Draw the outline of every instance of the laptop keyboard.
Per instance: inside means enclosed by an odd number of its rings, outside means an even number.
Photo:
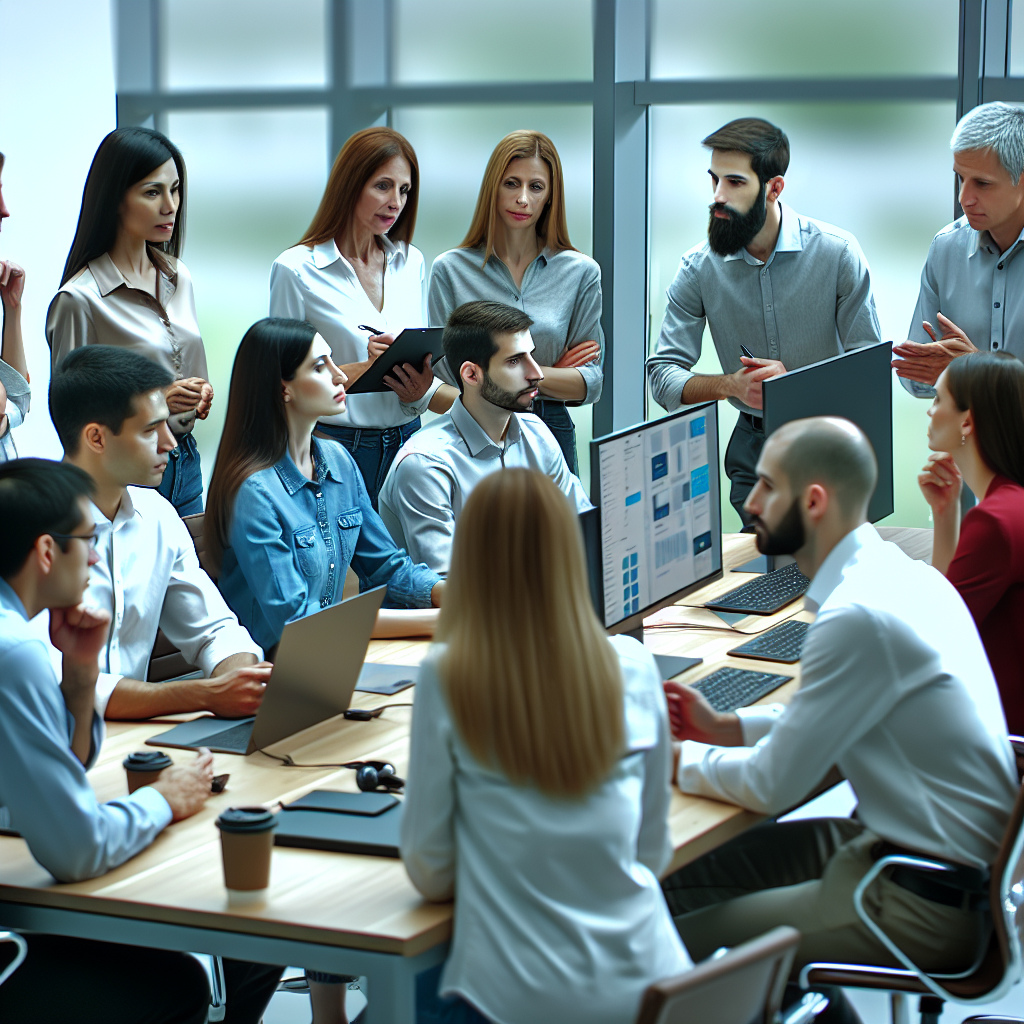
[[[804,640],[809,624],[801,621],[789,620],[766,631],[740,646],[729,651],[728,655],[755,658],[793,664],[800,660]]]
[[[724,667],[692,685],[705,698],[714,710],[721,712],[730,712],[752,704],[794,677],[729,667]]]
[[[234,748],[242,752],[246,750],[253,732],[254,722],[251,718],[239,724],[208,737],[203,741],[203,745],[214,745]]]
[[[706,608],[754,614],[771,614],[805,593],[810,582],[794,562],[783,567],[764,574],[723,595],[706,602]]]

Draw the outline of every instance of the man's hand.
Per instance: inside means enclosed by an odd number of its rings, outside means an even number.
[[[691,687],[670,681],[663,683],[668,705],[671,730],[676,740],[693,740],[704,743],[722,746],[743,746],[743,736],[738,716],[732,713],[721,713],[713,710],[701,693]]]
[[[209,414],[214,396],[214,390],[208,382],[203,380],[200,393],[200,399],[195,411],[198,419],[205,420]]]
[[[552,366],[557,369],[568,368],[577,368],[595,361],[600,357],[601,347],[597,341],[585,341],[566,350],[563,354]]]
[[[929,457],[918,478],[919,487],[932,510],[934,519],[940,519],[954,509],[959,515],[959,503],[962,481],[961,473],[950,455],[944,452],[934,452]]]
[[[56,608],[50,610],[49,634],[52,645],[63,653],[65,659],[73,663],[96,668],[98,657],[106,641],[111,618],[109,612],[80,604],[71,608]]]
[[[965,332],[940,312],[937,318],[943,331],[942,337],[938,339],[932,325],[926,321],[922,322],[924,329],[933,340],[929,343],[920,343],[909,340],[893,346],[894,359],[891,364],[898,377],[933,386],[945,368],[957,357],[978,351]]]
[[[25,281],[25,272],[20,266],[10,261],[0,260],[0,296],[5,307],[9,309],[15,309],[21,305]]]
[[[177,379],[168,389],[165,396],[170,414],[179,414],[196,410],[198,414],[198,407],[203,400],[203,389],[210,386],[201,377]],[[212,388],[210,388],[210,399],[212,402]]]
[[[191,816],[201,810],[210,795],[213,776],[213,755],[207,748],[200,748],[195,760],[188,766],[173,766],[164,770],[151,786],[163,796],[171,808],[173,821],[178,821]]]
[[[762,381],[788,372],[780,360],[753,358],[741,356],[743,367],[728,377],[732,382],[733,397],[737,398],[750,408],[763,409]]]
[[[368,340],[368,355],[367,366],[371,365],[378,358],[388,349],[395,339],[394,333],[386,333],[384,334],[371,336]]]
[[[395,376],[384,376],[383,383],[391,390],[405,403],[412,403],[417,401],[425,395],[434,381],[434,377],[431,367],[431,355],[429,352],[425,357],[422,371],[417,371],[412,364],[397,365],[389,372]]]
[[[220,717],[243,717],[255,714],[260,707],[273,667],[271,663],[265,661],[235,668],[202,682],[202,708]]]

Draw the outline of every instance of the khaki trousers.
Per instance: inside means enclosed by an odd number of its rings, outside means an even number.
[[[703,959],[722,946],[733,947],[778,926],[788,925],[800,930],[802,937],[794,965],[794,973],[806,963],[821,961],[902,967],[860,919],[853,905],[854,890],[875,861],[870,852],[879,837],[851,819],[812,819],[781,824],[770,822],[754,828],[664,879],[663,889],[680,934],[694,961]],[[928,972],[951,973],[970,968],[991,931],[987,913],[936,904],[894,884],[883,874],[865,894],[864,905],[870,916],[916,965]]]

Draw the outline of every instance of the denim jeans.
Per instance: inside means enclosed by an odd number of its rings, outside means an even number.
[[[159,493],[168,499],[181,517],[203,512],[203,481],[201,469],[200,454],[192,432],[177,437],[178,446],[171,451],[169,461],[160,485],[157,489]]]
[[[765,441],[762,420],[755,420],[750,415],[741,412],[725,453],[724,466],[726,473],[730,480],[730,502],[739,514],[745,528],[751,525],[752,517],[743,510],[743,505],[757,481],[756,465]]]
[[[578,463],[576,449],[576,437],[574,423],[564,403],[550,400],[536,399],[533,404],[532,411],[542,419],[551,431],[559,445],[569,468],[574,475],[578,475]]]
[[[492,1024],[489,1020],[469,1003],[457,996],[441,997],[438,992],[441,974],[445,965],[442,963],[418,975],[416,979],[416,1024]]]
[[[317,430],[325,436],[341,443],[352,455],[361,473],[374,510],[378,511],[378,495],[390,468],[400,448],[421,426],[420,418],[416,419],[402,426],[380,430],[369,428],[353,428],[319,423]]]

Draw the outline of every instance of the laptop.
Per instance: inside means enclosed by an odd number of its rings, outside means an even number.
[[[206,747],[217,753],[249,754],[347,711],[363,665],[367,648],[387,587],[381,586],[285,625],[272,672],[261,706],[255,716],[239,719],[202,717],[179,725],[146,741],[147,745],[187,749]]]

